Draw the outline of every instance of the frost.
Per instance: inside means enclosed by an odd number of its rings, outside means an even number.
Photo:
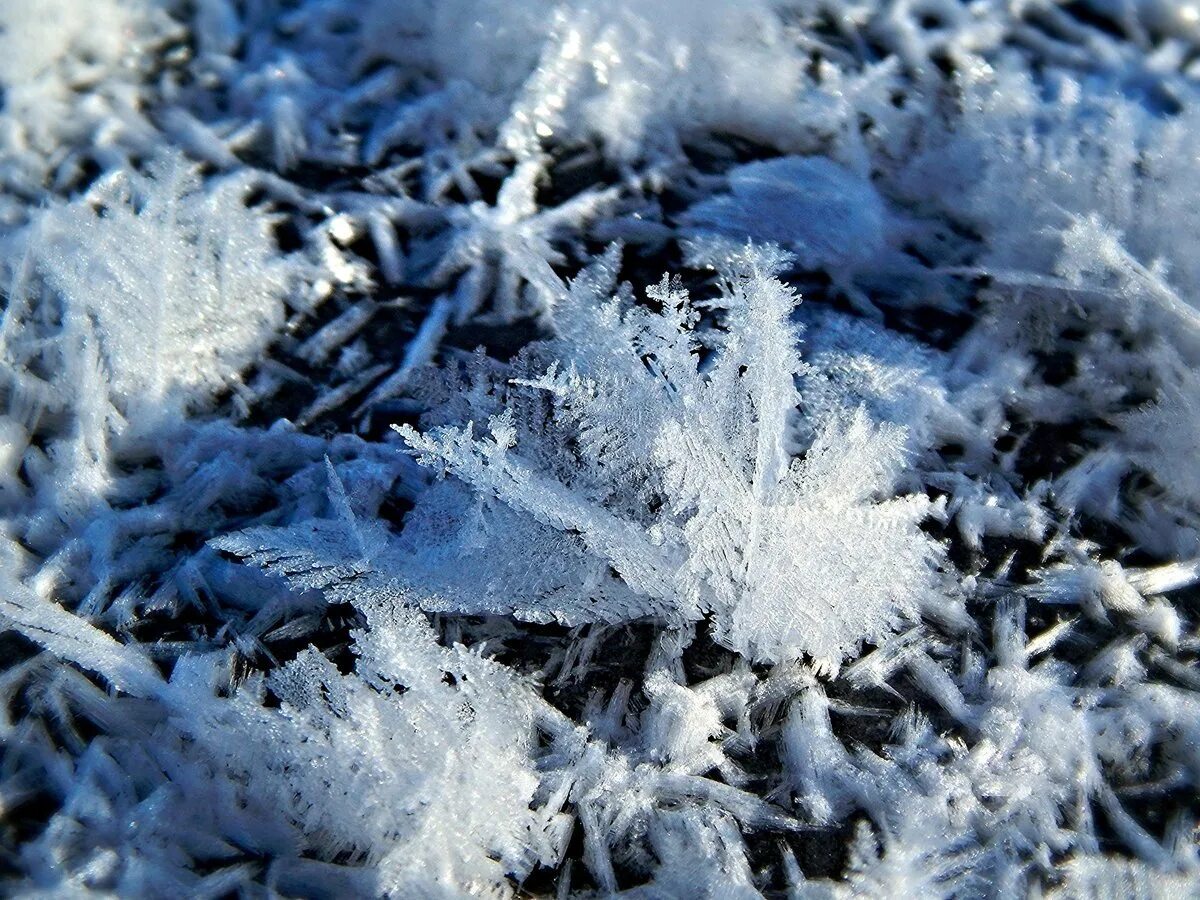
[[[14,270],[0,334],[0,378],[7,389],[14,451],[42,435],[50,447],[46,457],[31,449],[26,469],[50,515],[79,513],[111,490],[113,445],[133,441],[179,421],[186,410],[205,407],[218,391],[231,387],[271,341],[285,318],[285,301],[298,292],[307,267],[277,254],[270,215],[245,203],[249,187],[235,180],[203,187],[191,165],[178,156],[164,156],[144,175],[123,172],[97,185],[86,197],[45,209],[16,237],[9,262]]]
[[[1200,350],[1198,19],[1193,4],[1153,0],[755,0],[745,3],[563,0],[0,1],[0,748],[0,895],[762,898],[1192,896],[1198,881],[1200,484],[1196,467]]]
[[[492,419],[492,440],[475,441],[472,429],[439,428],[424,437],[409,429],[401,432],[426,465],[444,467],[477,490],[551,528],[575,534],[582,550],[610,565],[630,589],[646,598],[644,615],[663,607],[685,622],[713,613],[721,641],[755,658],[773,660],[808,654],[835,666],[863,640],[878,641],[902,620],[915,618],[921,597],[938,592],[937,549],[917,527],[935,509],[922,499],[892,499],[894,480],[903,460],[903,432],[874,426],[863,413],[849,410],[825,424],[802,458],[792,463],[790,448],[798,396],[793,379],[803,371],[796,349],[798,334],[789,321],[796,297],[774,277],[782,258],[769,253],[749,252],[727,263],[722,296],[714,302],[727,310],[728,335],[710,367],[699,370],[693,308],[687,295],[666,279],[649,293],[664,309],[657,317],[635,308],[621,313],[617,300],[607,301],[611,325],[626,338],[621,349],[576,350],[567,372],[554,365],[542,379],[522,383],[549,393],[555,410],[550,424],[565,432],[525,451],[521,441],[539,435],[537,422],[517,422],[510,411]],[[528,460],[558,455],[557,470],[570,471],[561,448],[579,445],[578,470],[565,482],[539,475]],[[595,316],[601,298],[585,296],[592,282],[586,277],[564,291],[571,315]],[[552,607],[545,611],[574,624],[579,619]],[[638,410],[636,431],[623,417]]]
[[[777,244],[791,250],[805,269],[847,270],[868,262],[883,251],[885,206],[868,180],[823,157],[784,157],[737,167],[728,173],[731,194],[702,201],[687,211],[683,224],[701,231],[713,231],[737,238]]]
[[[29,212],[16,198],[37,203],[52,184],[76,181],[87,160],[86,144],[95,144],[91,152],[114,164],[157,149],[153,129],[139,110],[141,89],[139,76],[151,65],[149,52],[176,29],[153,3],[139,2],[52,0],[39,4],[6,3],[0,11],[0,85],[4,88],[0,117],[0,180],[5,196],[0,199],[0,220],[11,226],[23,224]]]
[[[47,212],[34,226],[28,242],[33,268],[62,301],[64,328],[92,334],[116,404],[128,417],[150,413],[157,406],[179,406],[191,397],[211,394],[256,357],[280,325],[296,268],[277,258],[268,215],[245,204],[245,189],[233,181],[201,192],[198,178],[180,158],[166,158],[145,177],[127,177],[103,185],[88,198]]]
[[[1130,458],[1157,478],[1164,488],[1195,504],[1200,502],[1200,479],[1194,467],[1178,466],[1175,462],[1187,458],[1196,445],[1198,423],[1200,419],[1200,382],[1189,372],[1181,381],[1164,385],[1162,396],[1154,403],[1127,414],[1121,421],[1132,445]]]
[[[153,700],[162,721],[152,727],[163,764],[183,767],[183,787],[212,831],[211,842],[265,841],[277,851],[306,852],[327,860],[346,852],[364,855],[372,865],[371,892],[421,894],[463,888],[493,889],[505,873],[523,874],[540,855],[548,862],[560,849],[549,826],[554,811],[530,809],[539,778],[528,762],[536,703],[528,688],[495,665],[462,648],[440,649],[422,618],[381,613],[369,616],[370,631],[356,635],[356,673],[346,676],[315,650],[306,651],[263,682],[245,685],[227,702],[212,694],[223,660],[201,657],[181,661],[169,683],[148,671],[132,682],[117,675],[119,663],[100,654],[108,638],[81,622],[76,647],[55,649],[138,695]],[[89,872],[92,887],[146,891],[149,885],[130,864],[113,859],[109,872]],[[69,803],[51,829],[92,825],[102,831],[117,824],[100,810],[73,809]],[[159,818],[175,808],[171,791],[163,787],[159,802],[143,810],[145,831],[167,828]],[[254,837],[237,834],[238,807],[249,808],[271,825]],[[84,832],[65,836],[78,855],[99,851],[95,838]],[[7,603],[7,613],[29,623],[38,613],[34,607],[23,613]],[[507,769],[503,787],[494,783],[494,765]],[[277,698],[277,709],[263,707],[266,689]],[[197,755],[211,768],[207,778],[197,767]],[[234,885],[247,873],[225,870]],[[131,752],[118,741],[119,758]],[[229,780],[214,779],[212,769]]]
[[[413,41],[383,39],[423,30],[425,40],[415,43],[444,80],[476,85],[494,96],[507,115],[502,127],[505,144],[520,156],[536,155],[546,138],[577,140],[596,135],[616,157],[629,159],[657,150],[673,151],[683,135],[723,130],[784,145],[794,138],[786,113],[801,85],[801,59],[770,3],[754,2],[733,10],[717,2],[649,4],[624,0],[599,7],[585,2],[508,4],[502,2],[434,4],[417,12],[417,28],[386,1],[369,4],[368,30],[382,54],[403,60],[396,50],[413,46]]]

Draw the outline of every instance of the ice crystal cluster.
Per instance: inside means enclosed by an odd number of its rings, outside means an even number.
[[[1200,888],[1200,7],[1188,0],[47,0],[0,0],[0,892],[6,896],[519,898],[1192,897]]]

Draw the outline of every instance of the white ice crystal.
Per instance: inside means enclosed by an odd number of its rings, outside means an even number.
[[[729,132],[786,147],[797,139],[787,111],[796,101],[802,78],[802,60],[771,4],[757,0],[732,8],[722,3],[650,3],[633,0],[598,5],[584,0],[510,4],[490,1],[418,4],[415,17],[400,15],[393,3],[371,2],[366,27],[374,52],[404,63],[413,49],[446,82],[461,80],[488,92],[506,115],[502,125],[505,144],[519,155],[534,155],[547,139],[575,141],[598,137],[617,158],[632,159],[653,151],[674,151],[680,139],[713,131]]]
[[[111,165],[125,162],[132,153],[153,153],[158,149],[153,129],[141,109],[147,71],[152,65],[150,52],[176,30],[174,25],[153,2],[50,0],[44,3],[6,3],[0,6],[0,117],[0,221],[11,227],[22,224],[55,182],[71,184],[90,159],[101,158]]]
[[[255,359],[281,323],[294,269],[277,257],[268,214],[245,205],[245,188],[231,182],[202,192],[198,178],[181,159],[165,159],[145,178],[122,178],[74,204],[49,211],[37,224],[30,238],[34,265],[63,303],[65,321],[88,321],[117,406],[131,416],[214,392]]]
[[[576,348],[567,373],[553,367],[545,378],[528,383],[551,394],[556,418],[580,446],[582,469],[564,482],[538,474],[522,453],[521,438],[536,435],[535,423],[514,423],[510,413],[492,419],[492,440],[480,442],[467,430],[442,428],[425,437],[409,429],[403,435],[427,465],[443,466],[478,490],[554,529],[576,533],[583,550],[611,565],[628,587],[646,598],[645,614],[663,606],[685,621],[711,611],[723,642],[755,658],[774,660],[807,654],[836,665],[862,640],[878,640],[938,591],[937,548],[917,527],[934,509],[924,498],[892,499],[894,480],[904,457],[902,431],[875,426],[859,411],[823,423],[821,433],[796,463],[790,450],[798,395],[793,380],[803,371],[796,349],[798,334],[788,321],[797,298],[774,277],[782,258],[769,252],[749,251],[726,263],[724,294],[715,302],[727,309],[728,336],[711,366],[699,370],[689,297],[666,280],[650,294],[664,309],[659,317],[634,308],[623,314],[608,300],[611,327],[624,338],[619,347]],[[567,291],[572,315],[594,318],[602,302],[584,278]],[[552,607],[546,611],[572,622],[579,618]],[[636,430],[629,427],[630,410],[640,418]]]
[[[838,271],[858,267],[883,252],[885,207],[869,181],[824,157],[784,157],[740,166],[728,173],[731,195],[706,199],[688,210],[683,224],[700,231],[713,231],[737,238],[777,244],[791,250],[804,268]]]
[[[225,796],[193,797],[199,806],[222,802],[217,815],[234,813],[226,804],[249,805],[292,831],[309,853],[328,860],[345,851],[371,858],[374,873],[369,891],[414,896],[471,887],[491,891],[508,872],[521,877],[540,856],[547,862],[562,850],[553,825],[553,812],[530,809],[539,780],[528,758],[533,744],[534,695],[507,671],[463,648],[441,649],[420,616],[370,613],[370,630],[356,635],[356,674],[344,675],[325,657],[310,649],[270,676],[265,685],[276,697],[278,709],[265,708],[262,682],[245,686],[224,703],[212,694],[223,660],[199,657],[182,661],[168,683],[134,650],[117,651],[106,636],[80,622],[71,645],[51,642],[64,655],[110,679],[134,695],[154,700],[167,720],[156,728],[159,742],[197,741],[209,763],[242,787]],[[29,625],[60,619],[67,614],[32,598],[27,605],[6,604],[6,613]],[[95,874],[95,888],[133,877]],[[83,834],[71,837],[85,851],[93,839]],[[502,787],[493,780],[497,765],[507,772]],[[84,826],[90,817],[75,811],[72,816]]]
[[[285,301],[298,289],[303,265],[277,254],[270,213],[246,204],[249,186],[235,180],[203,186],[192,165],[174,154],[154,162],[146,175],[118,172],[75,201],[41,210],[10,245],[11,288],[0,331],[0,375],[8,390],[15,454],[47,427],[48,458],[31,448],[25,463],[49,517],[90,507],[112,489],[111,445],[114,440],[133,439],[179,419],[186,409],[205,405],[219,390],[233,385],[274,337],[285,316]]]

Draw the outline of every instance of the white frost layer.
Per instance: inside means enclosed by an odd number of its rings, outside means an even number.
[[[1200,780],[1197,584],[1200,313],[1197,18],[1193,4],[1151,0],[757,0],[747,3],[238,0],[0,3],[0,612],[13,627],[0,680],[0,892],[7,895],[557,897],[1185,896],[1200,893],[1194,802]]]

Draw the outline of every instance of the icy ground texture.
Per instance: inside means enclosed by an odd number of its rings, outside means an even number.
[[[32,896],[751,897],[1190,897],[1200,894],[1200,462],[1200,7],[1189,0],[751,0],[562,0],[0,0],[0,615],[0,894]]]

